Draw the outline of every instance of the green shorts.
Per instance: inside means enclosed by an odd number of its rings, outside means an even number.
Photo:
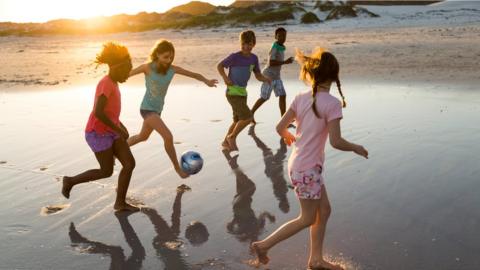
[[[232,108],[233,114],[233,121],[236,122],[240,120],[247,120],[252,118],[252,114],[250,109],[247,105],[247,96],[226,95],[228,101]]]

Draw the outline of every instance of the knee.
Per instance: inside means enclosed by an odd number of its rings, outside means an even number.
[[[169,132],[165,134],[162,137],[166,145],[168,143],[171,144],[169,143],[173,144],[173,135]]]
[[[299,218],[300,223],[304,228],[314,225],[316,221],[316,216],[306,215],[301,215]]]
[[[129,171],[133,171],[134,167],[135,169],[136,164],[135,159],[131,158],[133,159],[131,159],[123,164],[123,169]]]
[[[332,210],[331,206],[329,205],[331,204],[327,204],[327,205],[321,207],[320,210],[320,214],[323,219],[328,219],[331,214]]]
[[[106,178],[110,177],[113,173],[113,166],[112,166],[108,168],[101,168],[101,174],[102,178]]]

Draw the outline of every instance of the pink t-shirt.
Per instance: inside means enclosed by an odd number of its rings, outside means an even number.
[[[328,134],[327,123],[332,120],[342,118],[342,106],[340,101],[335,97],[326,92],[318,92],[316,95],[316,107],[319,114],[320,118],[316,117],[311,107],[312,103],[311,90],[297,95],[290,106],[290,109],[294,111],[297,125],[295,136],[296,140],[295,146],[290,156],[288,163],[289,174],[292,171],[302,171],[310,169],[316,166],[317,164],[323,166],[325,157],[324,150]]]
[[[96,133],[103,134],[109,132],[114,132],[112,129],[95,117],[95,111],[98,99],[99,96],[104,95],[107,99],[104,111],[107,117],[117,126],[120,122],[119,118],[121,109],[121,97],[119,89],[118,84],[111,79],[107,74],[105,77],[101,79],[97,86],[95,95],[94,106],[87,123],[86,127],[85,132],[90,132],[95,131]]]

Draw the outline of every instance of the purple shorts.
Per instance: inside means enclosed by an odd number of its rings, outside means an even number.
[[[106,150],[112,147],[113,144],[116,139],[120,138],[118,134],[112,132],[108,132],[104,134],[99,134],[94,131],[90,132],[86,132],[85,134],[85,138],[88,144],[94,153],[101,152]]]
[[[294,171],[290,172],[290,177],[292,184],[295,188],[294,189],[297,195],[301,199],[321,199],[321,189],[324,184],[324,180],[322,174],[322,168],[320,165],[316,165],[316,166],[310,169],[303,171]]]

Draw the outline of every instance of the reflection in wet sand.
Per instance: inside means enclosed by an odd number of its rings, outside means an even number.
[[[271,222],[275,222],[275,216],[266,211],[261,213],[257,218],[252,207],[252,197],[256,189],[255,183],[241,170],[237,163],[238,155],[231,157],[230,153],[224,150],[223,153],[236,177],[236,194],[233,200],[233,218],[227,225],[227,231],[231,234],[235,235],[238,240],[242,242],[247,241],[250,243],[257,240],[259,235],[261,234],[265,226],[267,218]]]
[[[111,259],[111,263],[109,269],[124,269],[133,270],[142,268],[142,264],[145,258],[145,250],[140,241],[133,228],[128,221],[128,216],[133,212],[116,212],[115,215],[119,222],[125,238],[132,251],[130,257],[126,260],[123,249],[119,246],[108,245],[100,242],[92,241],[84,237],[77,231],[73,222],[70,224],[69,233],[70,239],[72,243],[72,247],[74,247],[81,252],[92,254],[101,254],[109,256]],[[86,245],[86,248],[82,248],[79,244]]]
[[[256,135],[255,131],[255,127],[256,126],[252,125],[249,130],[248,134],[253,138],[257,146],[262,152],[265,165],[265,174],[271,181],[273,186],[273,190],[274,194],[278,201],[278,205],[280,210],[284,213],[289,213],[290,207],[287,196],[288,190],[287,181],[285,180],[284,173],[283,165],[286,158],[287,148],[285,143],[280,138],[280,147],[274,155],[271,149]]]
[[[145,214],[149,219],[152,224],[157,235],[153,239],[152,244],[156,251],[158,256],[164,264],[164,269],[186,270],[191,268],[182,255],[181,249],[185,244],[179,237],[180,231],[181,201],[182,197],[185,192],[190,190],[189,186],[184,185],[177,187],[177,194],[173,206],[173,212],[171,218],[171,227],[155,209],[146,207],[141,209],[141,213]],[[145,259],[145,250],[140,241],[133,228],[128,221],[127,217],[133,213],[129,212],[116,212],[115,214],[119,221],[126,240],[128,244],[132,249],[132,255],[126,260],[122,247],[110,245],[90,240],[79,234],[72,222],[70,226],[69,234],[73,247],[82,252],[92,254],[99,254],[108,255],[111,259],[111,264],[109,269],[141,269],[143,260]],[[209,234],[205,225],[200,222],[196,221],[191,223],[186,227],[185,235],[191,244],[197,246],[203,244],[208,240]],[[85,247],[79,246],[79,244],[87,245]]]

